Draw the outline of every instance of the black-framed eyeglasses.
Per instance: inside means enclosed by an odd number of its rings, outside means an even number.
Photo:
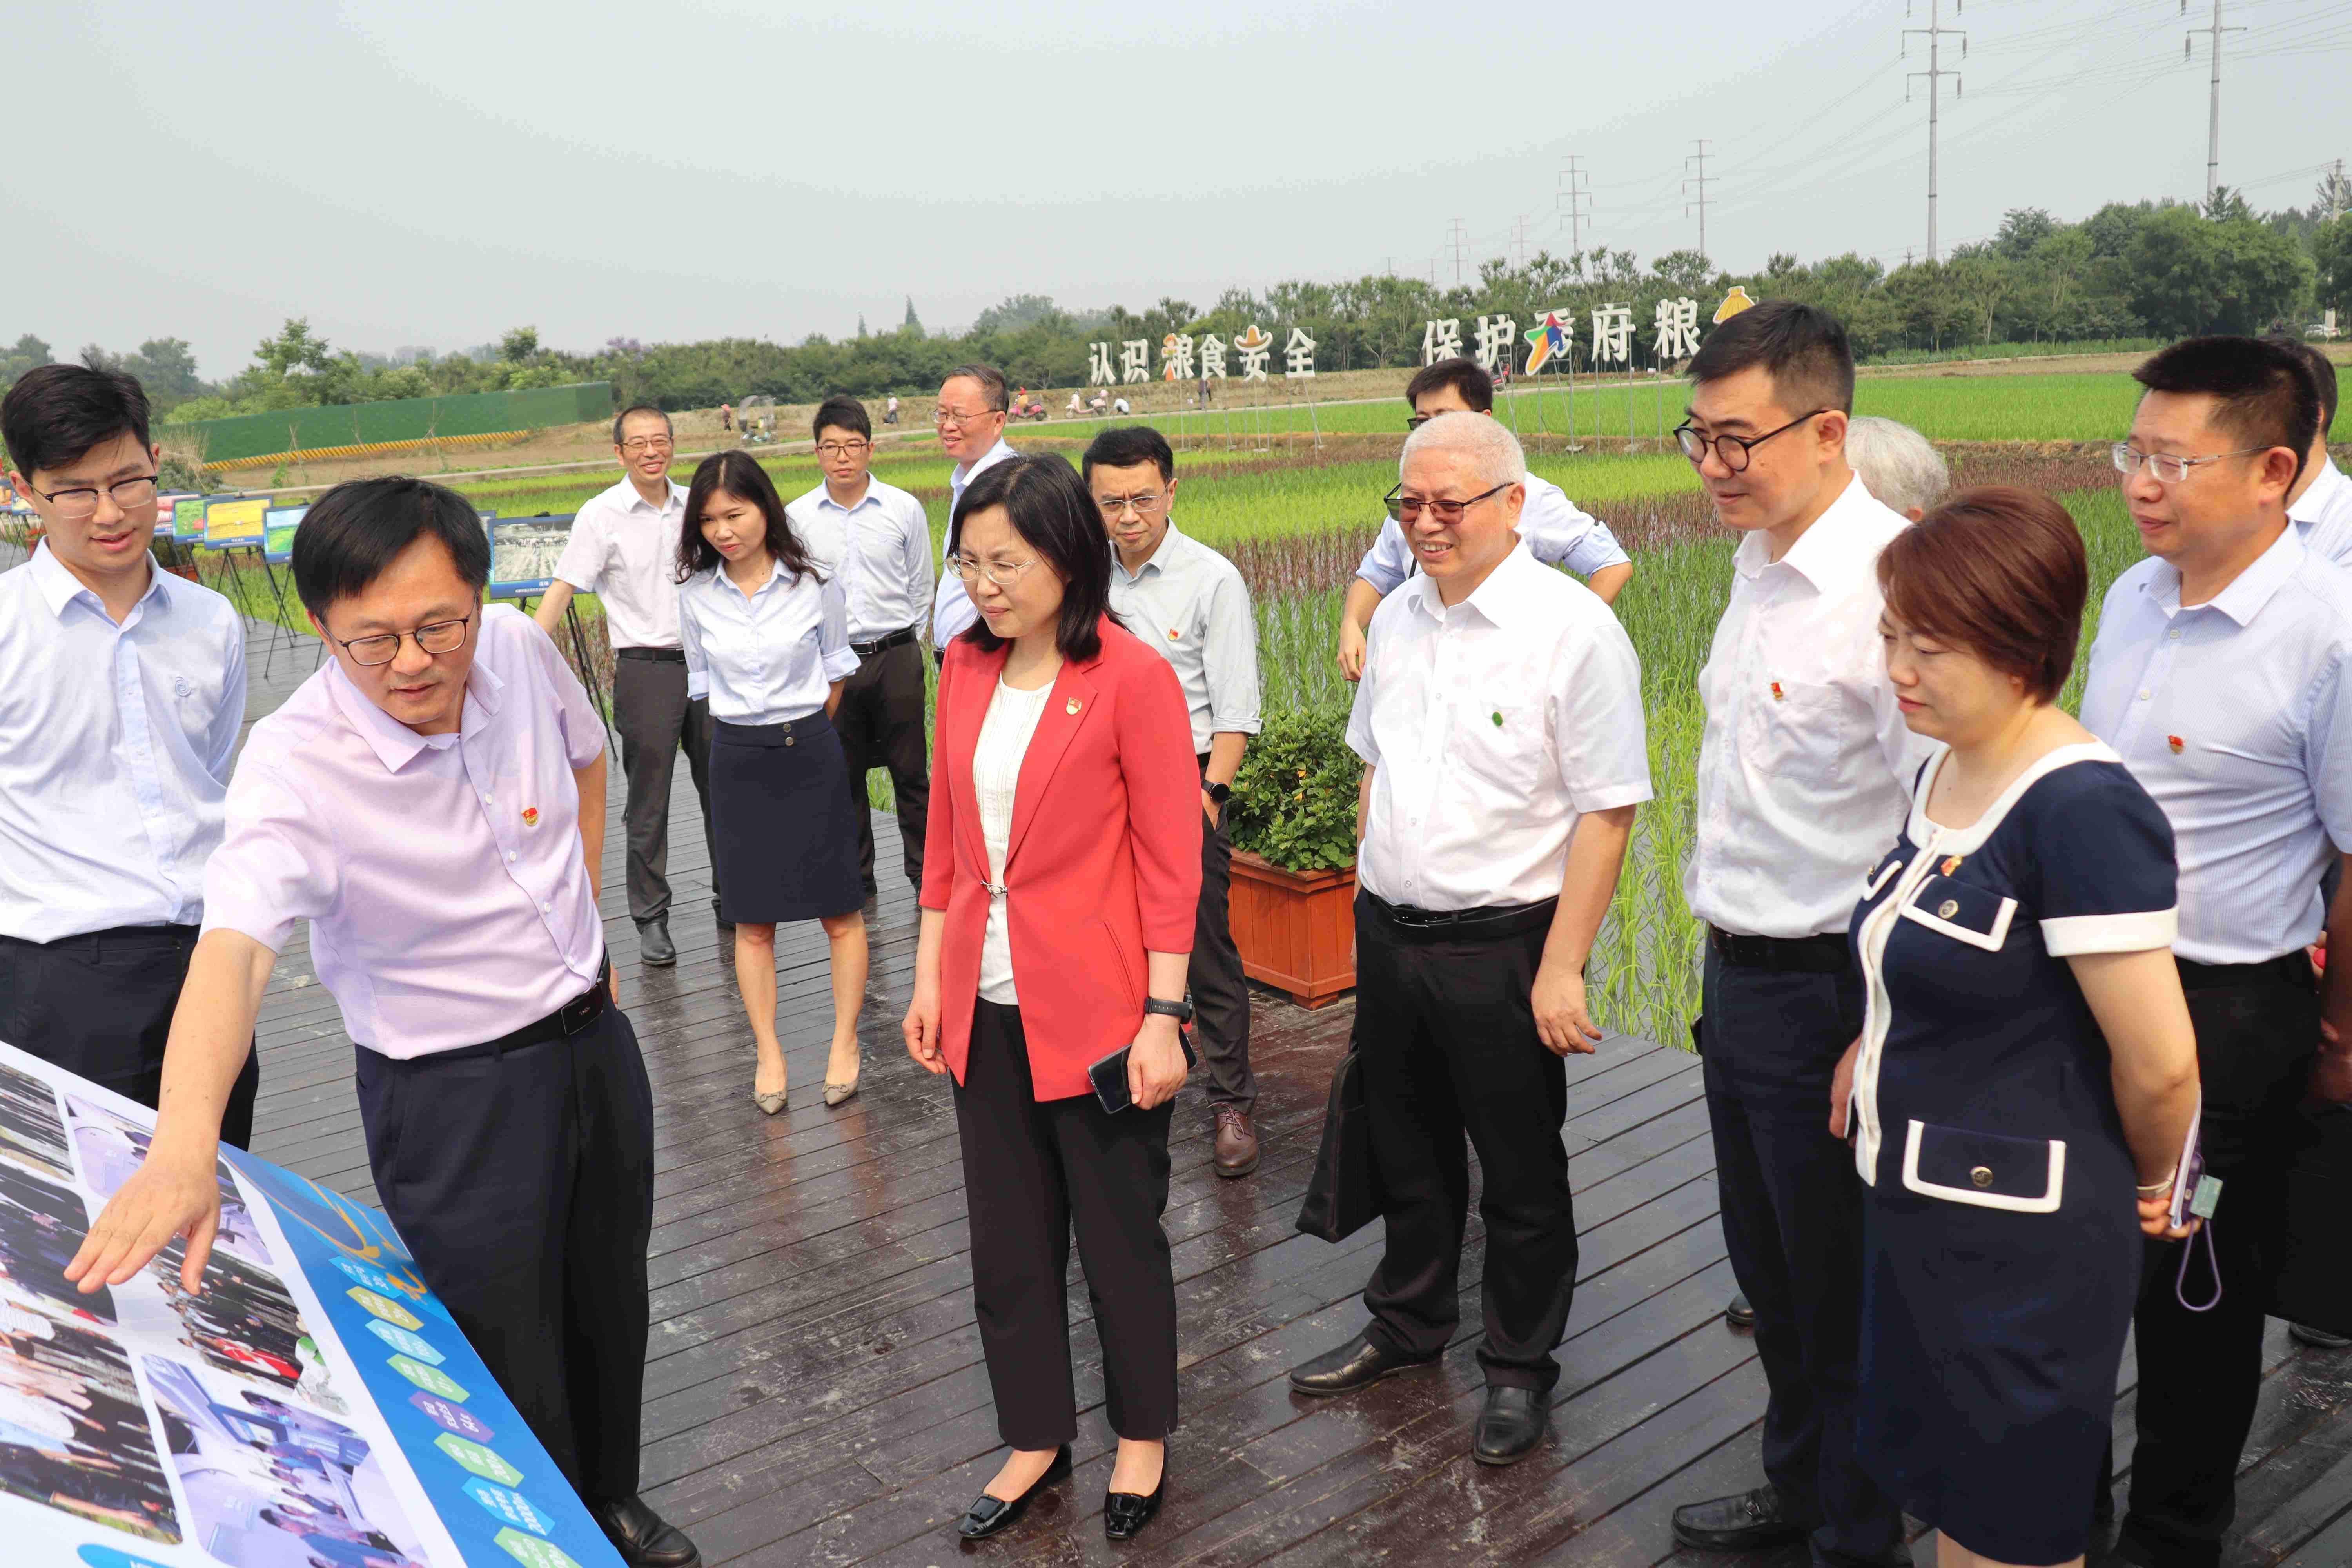
[[[1436,416],[1434,414],[1424,414],[1415,413],[1409,416],[1406,423],[1408,431],[1414,431]]]
[[[870,449],[872,443],[865,439],[842,442],[827,442],[817,445],[814,449],[821,458],[836,459],[848,456],[863,453]]]
[[[1753,448],[1831,410],[1819,407],[1759,437],[1747,437],[1727,433],[1711,437],[1701,435],[1687,422],[1676,427],[1674,434],[1686,459],[1696,466],[1702,463],[1710,447],[1727,471],[1738,473],[1747,470]]]
[[[667,452],[675,450],[675,443],[671,437],[634,438],[620,444],[620,450],[628,456],[636,457],[657,451]]]
[[[96,515],[101,487],[75,487],[55,492],[35,491],[54,507],[60,517],[77,520]],[[156,501],[158,475],[125,479],[103,488],[103,493],[110,495],[119,509],[126,512]]]
[[[431,657],[452,653],[464,643],[471,615],[455,619],[427,624],[404,633],[378,634],[348,640],[333,638],[358,665],[372,668],[388,664],[397,658],[403,639],[414,640],[421,651]]]
[[[1438,500],[1402,496],[1401,484],[1393,489],[1382,499],[1391,518],[1403,524],[1412,524],[1418,521],[1425,506],[1444,526],[1457,525],[1469,507],[1506,490],[1519,481],[1507,481],[1479,494],[1461,500]]]

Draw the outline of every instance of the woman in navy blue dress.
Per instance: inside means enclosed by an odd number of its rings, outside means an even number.
[[[2141,1233],[2166,1234],[2166,1199],[2197,1096],[2196,1054],[2170,946],[2176,923],[2174,841],[2165,816],[2116,758],[2053,701],[2073,663],[2089,574],[2079,533],[2057,503],[2030,491],[1985,488],[1958,495],[1887,545],[1879,561],[1888,671],[1911,729],[1947,744],[1924,768],[1903,834],[1870,872],[1851,928],[1867,989],[1866,1022],[1832,1092],[1832,1131],[1853,1138],[1867,1199],[1857,1455],[1905,1510],[1942,1531],[1941,1563],[2056,1564],[2081,1560],[2140,1271]]]

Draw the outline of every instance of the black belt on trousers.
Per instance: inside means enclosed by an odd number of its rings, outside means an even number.
[[[682,649],[645,647],[630,647],[614,649],[615,658],[663,662],[686,662]]]
[[[391,1058],[399,1065],[489,1056],[579,1034],[596,1022],[612,1004],[610,989],[610,961],[608,955],[604,971],[592,987],[566,1005],[537,1021],[491,1041],[410,1058]]]
[[[1780,972],[1831,974],[1843,972],[1853,962],[1848,938],[1845,934],[1829,933],[1793,939],[1734,934],[1711,925],[1707,928],[1710,948],[1728,965]]]
[[[54,939],[46,943],[0,934],[0,944],[34,950],[68,952],[94,960],[103,957],[108,946],[152,947],[160,942],[194,943],[201,929],[194,924],[167,923],[115,927]]]
[[[1434,911],[1390,903],[1366,889],[1361,893],[1376,912],[1411,940],[1459,942],[1503,940],[1549,925],[1556,910],[1557,898],[1528,904],[1479,907],[1457,910]]]
[[[2176,957],[2176,963],[2184,989],[2208,989],[2259,984],[2290,984],[2311,989],[2316,982],[2308,956],[2300,951],[2252,963],[2210,964]]]
[[[909,626],[892,632],[878,639],[866,642],[852,642],[850,646],[854,653],[862,659],[866,658],[915,641],[918,636],[916,628]]]

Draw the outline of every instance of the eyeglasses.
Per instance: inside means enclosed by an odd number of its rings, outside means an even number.
[[[622,443],[620,448],[624,453],[634,457],[657,451],[665,452],[674,450],[674,439],[667,437],[641,437]]]
[[[1710,437],[1702,435],[1685,422],[1673,432],[1685,456],[1695,466],[1701,465],[1711,447],[1727,470],[1735,474],[1748,469],[1753,448],[1831,410],[1816,409],[1757,437],[1744,437],[1727,433]]]
[[[1417,523],[1424,508],[1432,511],[1441,524],[1447,526],[1458,524],[1469,507],[1507,489],[1518,481],[1507,481],[1480,494],[1462,500],[1439,500],[1402,496],[1401,483],[1384,497],[1384,503],[1391,519],[1405,524]]]
[[[77,520],[96,515],[101,492],[100,488],[73,488],[53,492],[35,491],[54,506],[59,517]],[[157,475],[120,481],[105,489],[119,509],[126,512],[153,503],[157,498]]]
[[[984,422],[992,414],[1005,414],[1006,410],[993,408],[971,413],[962,413],[940,407],[934,411],[934,424],[940,427],[961,427],[966,425]]]
[[[1097,503],[1105,519],[1115,519],[1130,510],[1139,515],[1149,515],[1156,512],[1167,499],[1164,493],[1147,493],[1122,497],[1097,497]]]
[[[422,652],[433,657],[453,652],[464,643],[471,616],[428,624],[408,632],[374,635],[349,640],[334,638],[357,665],[372,668],[387,664],[397,658],[404,637],[414,641]]]
[[[1435,414],[1415,414],[1408,416],[1407,426],[1409,431],[1416,431],[1423,426],[1436,417]]]
[[[2140,452],[2126,442],[2116,442],[2111,447],[2112,460],[2116,472],[2129,478],[2144,464],[2159,483],[2174,484],[2185,481],[2193,468],[2230,458],[2268,451],[2267,447],[2246,448],[2226,453],[2205,456],[2185,457],[2170,454]]]
[[[946,558],[946,565],[967,585],[979,577],[1002,589],[1010,589],[1024,573],[1037,563],[1036,557],[1016,563],[1002,563],[984,564],[975,559],[961,555],[950,555]]]
[[[863,453],[870,448],[872,442],[864,440],[823,443],[816,446],[815,451],[822,458],[835,459]]]

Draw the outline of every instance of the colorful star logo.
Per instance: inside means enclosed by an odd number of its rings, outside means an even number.
[[[1570,349],[1572,316],[1565,321],[1558,310],[1548,310],[1540,323],[1523,335],[1532,348],[1524,374],[1534,374],[1553,356],[1566,356]]]

